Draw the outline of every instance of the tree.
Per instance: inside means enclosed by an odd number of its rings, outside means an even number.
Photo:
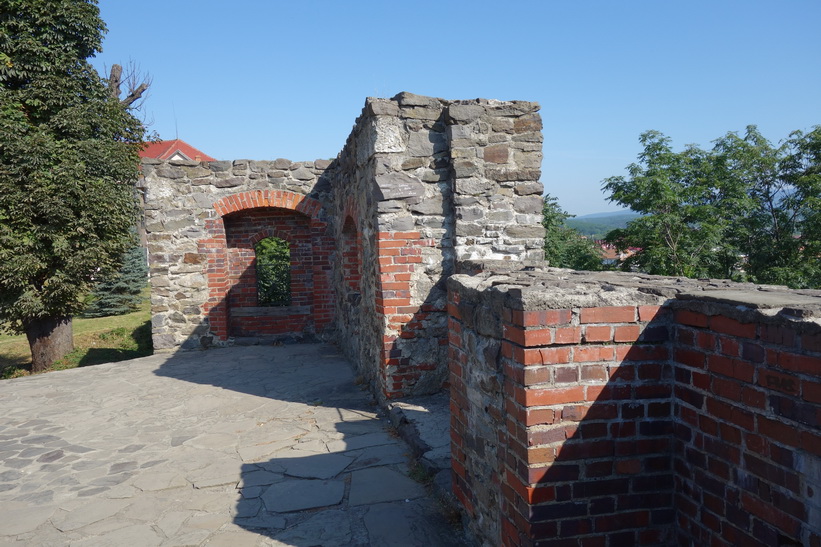
[[[287,241],[274,237],[269,237],[259,241],[255,246],[257,283],[258,291],[258,302],[260,306],[288,306],[291,302],[291,271],[290,248]]]
[[[125,314],[136,310],[143,299],[142,292],[147,283],[147,269],[145,249],[135,244],[125,253],[121,268],[109,278],[97,284],[93,289],[92,300],[83,313],[83,317],[99,317]]]
[[[545,258],[550,266],[594,271],[602,269],[602,252],[594,242],[584,237],[576,230],[565,225],[565,221],[573,216],[564,211],[558,203],[557,199],[547,194],[544,198],[543,213],[543,225],[545,229]]]
[[[626,228],[610,232],[606,239],[621,248],[637,247],[641,250],[629,259],[624,266],[655,274],[723,278],[785,284],[795,287],[817,286],[820,272],[818,247],[819,145],[821,133],[818,128],[807,134],[797,132],[776,148],[760,134],[755,126],[749,126],[743,137],[732,131],[714,142],[714,147],[709,152],[690,144],[681,152],[673,152],[670,139],[654,130],[641,134],[640,141],[644,147],[638,162],[628,166],[628,177],[610,177],[604,181],[604,189],[610,192],[610,199],[645,215],[630,222]]]
[[[135,225],[137,210],[134,188],[144,128],[87,62],[100,49],[104,27],[95,0],[0,0],[0,219],[0,322],[5,329],[26,333],[32,352],[32,370],[41,371],[72,349],[71,317],[84,309],[83,298],[95,280],[114,271],[133,238],[130,229]]]

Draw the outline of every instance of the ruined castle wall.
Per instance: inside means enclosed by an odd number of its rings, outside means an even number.
[[[185,161],[164,161],[144,159],[142,164],[144,200],[144,218],[149,260],[152,314],[152,333],[155,349],[194,348],[232,343],[226,312],[232,276],[235,280],[247,272],[247,260],[242,272],[232,268],[231,251],[227,247],[224,217],[242,211],[271,206],[289,210],[305,218],[313,230],[319,253],[330,256],[331,239],[327,227],[329,196],[323,175],[331,161],[297,162],[281,159],[270,161],[235,160],[206,163]],[[303,325],[303,330],[319,331],[329,326],[332,312],[328,281],[321,279],[328,274],[319,269],[313,280],[321,289],[324,283],[327,302],[315,302],[316,309],[311,308],[310,326]]]
[[[449,280],[453,487],[470,517],[471,530],[487,545],[529,545],[565,542],[617,545],[740,545],[813,544],[821,538],[817,493],[821,475],[821,400],[818,395],[821,384],[821,293],[614,273],[596,274],[557,270],[459,275]]]
[[[337,240],[359,252],[359,288],[344,279],[344,272],[351,270],[344,252],[339,257],[335,285],[344,289],[336,294],[339,339],[349,357],[363,365],[362,373],[375,382],[382,397],[389,398],[438,391],[446,380],[447,323],[445,279],[455,272],[457,259],[479,256],[518,261],[542,256],[541,198],[542,186],[538,181],[541,158],[541,124],[536,103],[476,100],[454,102],[402,92],[393,99],[369,99],[339,159],[332,176],[337,222]]]
[[[483,100],[453,101],[402,93],[391,99],[368,99],[342,151],[333,162],[245,161],[203,163],[144,161],[145,211],[152,293],[153,334],[156,349],[246,343],[281,334],[334,337],[382,399],[435,392],[447,382],[447,325],[445,280],[456,271],[458,260],[488,258],[514,262],[542,258],[541,195],[541,124],[536,103]],[[253,243],[268,235],[291,240],[294,305],[282,310],[256,305]],[[266,230],[262,217],[276,225]]]

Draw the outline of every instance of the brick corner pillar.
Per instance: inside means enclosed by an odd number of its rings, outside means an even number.
[[[502,492],[502,545],[529,546],[552,540],[639,545],[662,545],[671,538],[673,517],[673,481],[670,452],[672,432],[669,333],[665,310],[657,306],[630,305],[526,310],[505,308],[503,312],[502,360],[504,373],[507,445]]]

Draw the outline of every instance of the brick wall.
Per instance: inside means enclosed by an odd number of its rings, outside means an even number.
[[[249,337],[271,335],[316,333],[326,326],[330,318],[315,313],[315,307],[331,299],[328,283],[321,278],[328,276],[328,253],[332,245],[321,237],[317,242],[311,233],[310,219],[304,215],[286,209],[270,208],[260,208],[232,214],[224,217],[226,237],[228,285],[227,289],[228,319],[228,335],[236,337]],[[290,304],[286,306],[264,306],[258,299],[255,245],[263,238],[276,237],[287,242],[290,249]]]
[[[818,386],[821,375],[820,330],[816,322],[783,317],[772,303],[765,314],[750,286],[707,286],[670,279],[619,275],[588,275],[556,271],[457,276],[449,281],[451,402],[454,491],[468,513],[474,533],[488,545],[795,545],[816,543],[821,525],[817,491],[821,478]],[[821,313],[821,295],[786,293],[791,298]],[[714,301],[719,288],[728,304]]]
[[[821,337],[816,324],[788,315],[777,320],[771,317],[739,316],[734,308],[691,304],[689,309],[676,310],[675,389],[675,453],[677,518],[679,542],[722,546],[741,545],[821,545],[821,357]]]
[[[333,241],[328,234],[327,224],[315,217],[321,208],[315,200],[287,192],[238,193],[216,203],[215,208],[221,216],[206,221],[205,225],[208,236],[199,242],[199,260],[205,259],[209,294],[203,309],[207,315],[211,333],[220,339],[314,335],[329,327],[333,319],[333,299],[330,283],[330,258],[333,248]],[[258,300],[254,245],[265,237],[277,237],[288,242],[291,253],[291,302],[289,306],[260,306]]]

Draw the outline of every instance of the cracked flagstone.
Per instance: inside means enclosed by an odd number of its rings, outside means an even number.
[[[328,345],[255,346],[153,356],[0,382],[0,523],[0,545],[153,546],[390,545],[391,533],[408,534],[417,545],[466,546],[458,532],[451,529],[423,487],[408,478],[408,447],[391,435],[368,394],[355,385],[352,367]]]

